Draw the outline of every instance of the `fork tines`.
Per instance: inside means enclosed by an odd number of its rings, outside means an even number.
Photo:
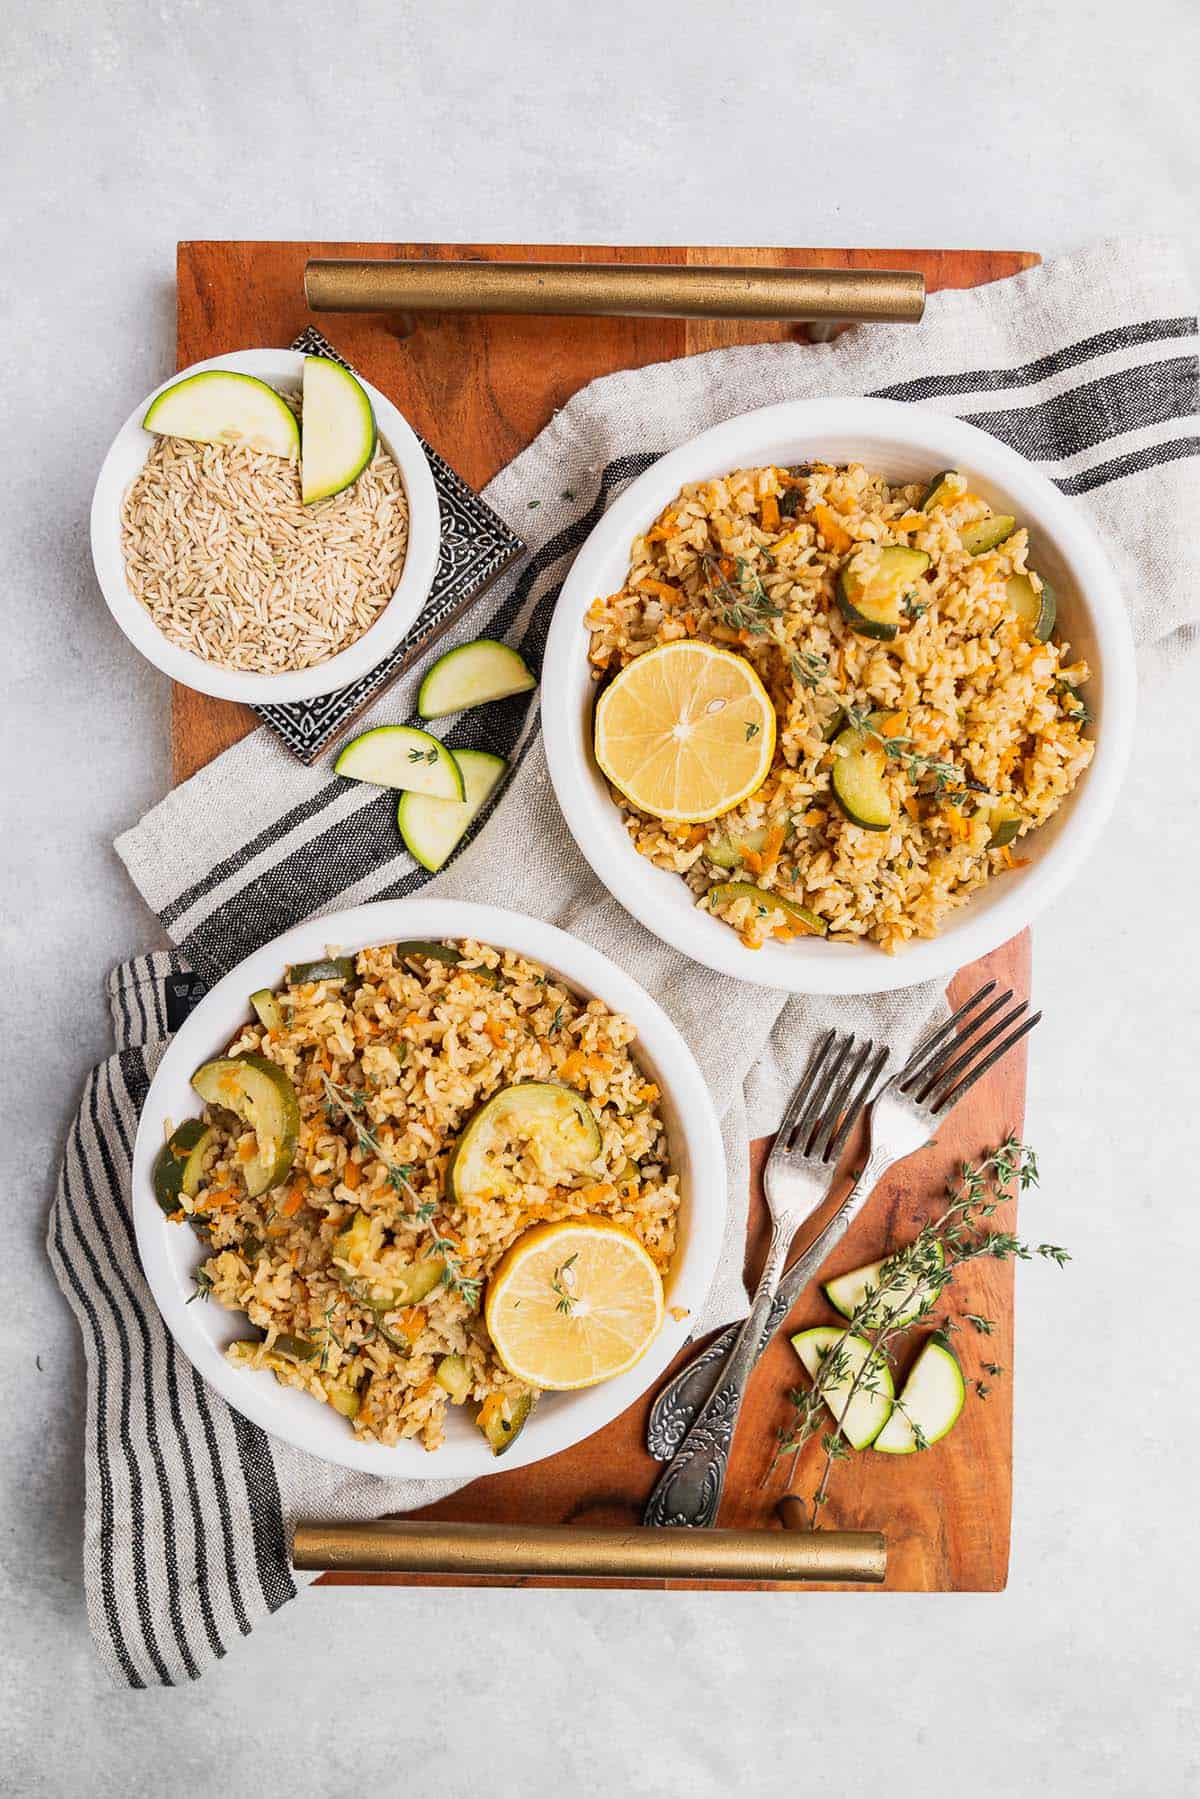
[[[777,1141],[781,1148],[829,1163],[836,1162],[851,1130],[873,1090],[888,1056],[887,1048],[877,1046],[868,1038],[854,1055],[855,1037],[830,1030],[820,1042],[780,1125]]]
[[[897,1086],[915,1100],[939,1114],[958,1102],[974,1084],[1040,1022],[1042,1012],[1028,1015],[1028,1001],[1021,1001],[1005,1012],[1014,995],[1010,988],[980,1010],[976,1009],[993,994],[997,984],[993,979],[980,988],[914,1054],[901,1073]],[[989,1030],[983,1028],[1002,1014]]]

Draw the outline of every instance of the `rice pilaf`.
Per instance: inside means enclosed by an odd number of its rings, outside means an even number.
[[[228,1357],[335,1406],[359,1437],[389,1445],[413,1436],[431,1451],[441,1444],[447,1403],[470,1403],[493,1447],[536,1397],[500,1365],[484,1325],[479,1291],[507,1247],[533,1225],[570,1218],[607,1219],[635,1235],[662,1274],[674,1256],[679,1195],[656,1087],[637,1065],[632,1024],[596,999],[580,999],[544,969],[515,953],[467,940],[451,945],[388,945],[359,951],[348,980],[301,980],[276,992],[280,1023],[247,1025],[228,1048],[230,1057],[263,1056],[290,1081],[300,1108],[294,1160],[284,1182],[251,1199],[242,1173],[256,1154],[257,1134],[217,1105],[204,1115],[217,1128],[198,1189],[173,1215],[199,1227],[209,1249],[198,1275],[199,1290],[248,1319],[262,1335],[230,1344]],[[458,1193],[452,1166],[466,1126],[496,1094],[537,1092],[530,1082],[576,1097],[599,1128],[585,1158],[563,1159],[550,1138],[519,1122],[491,1143],[484,1182]]]
[[[1082,733],[1089,714],[1079,691],[1090,671],[1061,641],[1043,640],[1012,608],[1009,584],[1019,576],[1033,605],[1050,593],[1030,562],[1028,533],[1011,519],[1002,542],[972,554],[995,515],[961,475],[946,473],[933,486],[892,484],[862,466],[759,467],[688,485],[632,545],[629,573],[619,592],[596,600],[587,613],[593,676],[606,679],[657,646],[692,638],[734,649],[751,663],[771,697],[779,723],[773,764],[762,786],[735,809],[702,823],[672,824],[638,811],[613,790],[639,853],[685,878],[700,902],[736,929],[749,948],[806,931],[799,907],[832,939],[873,942],[892,952],[914,937],[933,937],[949,912],[1017,860],[1013,845],[1052,817],[1086,769],[1095,747]],[[882,550],[900,546],[927,558],[890,633],[860,634],[838,599],[850,559],[870,576]],[[883,821],[863,829],[838,804],[832,777],[850,726],[876,758],[887,802]]]

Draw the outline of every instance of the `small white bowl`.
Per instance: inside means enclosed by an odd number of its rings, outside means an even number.
[[[409,508],[409,539],[399,584],[372,626],[344,650],[315,666],[276,675],[229,670],[174,645],[161,633],[128,585],[121,541],[121,509],[127,491],[144,464],[156,437],[140,425],[150,402],[161,392],[202,369],[222,368],[253,375],[282,391],[300,393],[304,356],[291,350],[257,349],[229,353],[194,364],[165,381],[134,409],[112,443],[100,471],[91,508],[91,548],[97,579],[113,617],[127,637],[151,663],[180,684],[214,696],[251,705],[278,704],[330,694],[371,672],[399,643],[415,621],[429,593],[437,565],[440,543],[440,513],[433,477],[419,439],[398,410],[370,383],[362,381],[375,413],[379,439],[400,470]]]
[[[1133,643],[1121,594],[1102,547],[1075,508],[1044,475],[996,439],[955,418],[901,403],[865,397],[783,403],[734,417],[662,457],[615,502],[589,536],[564,583],[549,634],[541,685],[542,718],[549,772],[572,836],[602,882],[639,922],[694,960],[751,983],[797,993],[848,994],[896,989],[948,975],[1014,936],[1062,892],[1109,821],[1132,744],[1136,686]],[[1079,785],[1052,821],[1021,842],[1031,866],[993,880],[949,916],[938,935],[889,956],[876,946],[801,939],[749,951],[730,927],[700,910],[682,877],[658,868],[635,850],[591,751],[595,686],[589,670],[584,615],[596,597],[619,591],[627,574],[630,545],[685,485],[743,468],[816,459],[839,465],[856,460],[895,483],[926,480],[947,467],[961,470],[997,511],[1012,512],[1031,532],[1036,567],[1052,581],[1059,598],[1059,633],[1091,666],[1087,697],[1094,716],[1095,756]]]
[[[133,1162],[133,1215],[139,1251],[150,1289],[176,1342],[205,1380],[236,1410],[274,1435],[328,1461],[385,1477],[470,1479],[534,1462],[571,1446],[610,1422],[656,1383],[692,1331],[717,1267],[727,1202],[724,1153],[715,1108],[695,1059],[671,1021],[641,987],[598,951],[538,920],[479,904],[414,898],[375,903],[308,921],[252,954],[210,991],[175,1036],[155,1075],[139,1122]],[[153,1199],[152,1170],[166,1127],[201,1111],[189,1078],[200,1064],[220,1053],[249,1017],[249,993],[281,981],[286,964],[404,939],[466,939],[511,949],[542,964],[574,990],[630,1018],[638,1034],[633,1053],[662,1093],[661,1104],[682,1198],[678,1247],[665,1283],[668,1308],[658,1337],[638,1364],[623,1376],[587,1390],[543,1394],[524,1429],[503,1458],[495,1458],[473,1422],[474,1408],[448,1408],[444,1446],[431,1454],[411,1439],[390,1447],[356,1440],[346,1420],[310,1396],[279,1384],[268,1371],[235,1368],[222,1352],[234,1338],[252,1334],[245,1318],[213,1303],[193,1305],[193,1273],[204,1253],[192,1229],[168,1222]]]

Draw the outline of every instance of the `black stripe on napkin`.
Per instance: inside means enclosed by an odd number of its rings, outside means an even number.
[[[914,401],[1025,386],[1114,351],[1147,343],[1194,335],[1198,329],[1195,316],[1152,320],[1104,331],[1063,347],[1029,363],[1010,369],[978,369],[951,375],[925,376],[875,391],[874,397]]]
[[[218,1441],[209,1402],[209,1394],[197,1370],[192,1365],[191,1374],[194,1397],[211,1468],[221,1530],[222,1551],[227,1589],[238,1627],[243,1636],[249,1635],[252,1627],[247,1613],[238,1575],[231,1505]]]
[[[296,1595],[296,1588],[291,1576],[289,1547],[283,1521],[281,1500],[269,1442],[265,1432],[231,1408],[231,1418],[244,1480],[250,1514],[255,1561],[264,1601],[270,1613],[274,1613]]]
[[[1193,456],[1200,456],[1200,437],[1193,436],[1172,439],[1102,463],[1075,476],[1057,479],[1055,483],[1064,494],[1073,495],[1084,493],[1122,477]]]
[[[88,1236],[68,1180],[66,1191],[67,1208],[80,1250],[86,1262],[94,1290],[106,1301],[117,1339],[120,1375],[116,1437],[123,1457],[130,1493],[130,1546],[134,1575],[134,1607],[146,1652],[162,1685],[173,1684],[159,1648],[150,1611],[148,1578],[145,1557],[145,1509],[141,1470],[131,1432],[131,1348],[122,1311]],[[99,1197],[93,1177],[88,1147],[84,1144],[82,1112],[72,1131],[72,1143],[90,1217],[96,1221],[100,1210]],[[87,1117],[94,1121],[98,1078],[88,1084]],[[111,1512],[108,1524],[107,1560],[112,1561],[115,1519]],[[107,1244],[109,1268],[112,1264],[111,1249]]]
[[[965,420],[1011,446],[1032,461],[1060,460],[1081,453],[1111,438],[1193,414],[1196,402],[1196,358],[1175,359],[1117,371],[1049,397],[1027,407],[965,415]]]
[[[58,1267],[62,1270],[90,1328],[95,1372],[95,1440],[100,1508],[98,1544],[100,1571],[100,1592],[105,1625],[118,1662],[130,1686],[139,1689],[146,1684],[137,1669],[126,1644],[115,1592],[113,1549],[115,1529],[114,1485],[109,1455],[110,1435],[108,1409],[108,1354],[103,1331],[91,1294],[78,1275],[75,1254],[66,1246],[63,1220],[69,1218],[85,1260],[90,1260],[90,1253],[83,1242],[74,1207],[68,1196],[69,1159],[73,1151],[80,1168],[84,1160],[78,1144],[78,1119],[70,1137],[52,1223],[52,1237]]]
[[[162,1451],[153,1383],[154,1349],[165,1349],[165,1342],[153,1345],[146,1311],[131,1286],[112,1243],[99,1207],[93,1213],[124,1300],[123,1311],[137,1323],[142,1363],[141,1389],[145,1434],[154,1471],[162,1517],[163,1560],[168,1592],[168,1612],[182,1662],[190,1678],[197,1678],[200,1671],[191,1652],[182,1615],[180,1579],[176,1558],[176,1531],[174,1502]],[[119,1196],[122,1186],[97,1106],[100,1090],[107,1085],[109,1105],[106,1113],[113,1121],[125,1161],[132,1166],[133,1144],[126,1131],[114,1078],[114,1062],[103,1066],[99,1079],[93,1084],[89,1112],[110,1192]],[[136,1102],[126,1082],[126,1098],[136,1116],[148,1090],[144,1058],[129,1051],[115,1062],[123,1076],[126,1059],[140,1076],[135,1082],[140,1091]],[[128,1250],[138,1267],[132,1224],[125,1208],[118,1205],[118,1214],[125,1228]],[[132,1391],[132,1366],[126,1354],[129,1385]]]

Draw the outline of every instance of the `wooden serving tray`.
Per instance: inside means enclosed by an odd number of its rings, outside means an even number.
[[[1034,265],[1039,258],[1024,252],[576,246],[190,242],[177,248],[178,366],[240,348],[282,345],[314,321],[469,482],[480,487],[530,441],[574,392],[595,376],[734,343],[805,336],[797,326],[649,319],[446,316],[401,339],[385,316],[309,314],[301,277],[308,257],[412,257],[922,269],[930,289],[979,285]],[[889,1543],[888,1590],[1000,1590],[1006,1583],[1010,1534],[1012,1374],[983,1402],[971,1396],[954,1434],[926,1454],[900,1459],[861,1454],[836,1470],[824,1522],[844,1528],[882,1529]],[[649,1395],[606,1429],[551,1460],[479,1481],[416,1516],[466,1521],[620,1525],[636,1523],[659,1468],[643,1448]],[[833,1271],[850,1268],[911,1237],[960,1163],[1023,1125],[1024,1052],[1008,1058],[975,1088],[932,1145],[889,1175],[838,1251]],[[745,1403],[720,1522],[726,1526],[771,1527],[784,1470],[767,1479],[776,1426],[785,1419],[784,1392],[796,1382],[796,1358],[782,1335],[765,1357]],[[175,687],[172,743],[174,780],[183,780],[255,726],[248,709]],[[982,1353],[1010,1371],[1013,1365],[1012,1268],[1006,1263],[974,1264],[962,1302],[998,1321]],[[1025,995],[1031,970],[1027,932],[955,978],[950,994],[960,999],[991,975]],[[559,1585],[560,1581],[439,1579],[379,1574],[322,1576],[326,1584]],[[766,1217],[757,1177],[768,1143],[754,1144],[748,1270],[755,1271],[766,1240]],[[815,1287],[796,1304],[791,1328],[834,1319]],[[819,1452],[810,1445],[797,1488],[810,1493]],[[965,1342],[967,1373],[972,1372],[975,1344]],[[996,1224],[1010,1229],[1015,1205]],[[648,1582],[655,1587],[704,1583]]]

